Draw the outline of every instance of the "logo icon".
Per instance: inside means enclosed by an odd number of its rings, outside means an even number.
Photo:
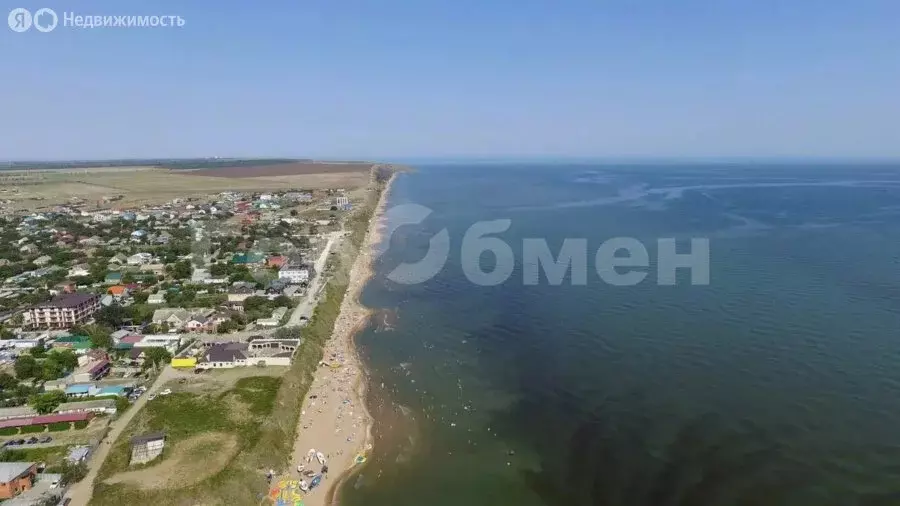
[[[32,24],[32,15],[26,8],[16,8],[11,10],[8,16],[8,24],[11,29],[16,32],[24,32],[30,29]]]
[[[17,8],[10,11],[8,18],[8,24],[11,30],[19,33],[28,31],[32,26],[39,31],[44,33],[49,32],[56,28],[58,24],[58,17],[54,10],[47,8],[38,9],[33,15],[30,11],[24,8]]]
[[[54,10],[47,8],[41,8],[34,13],[33,20],[33,25],[38,31],[46,33],[55,29],[58,23],[58,17]]]

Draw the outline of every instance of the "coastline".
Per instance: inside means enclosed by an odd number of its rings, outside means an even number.
[[[364,288],[374,275],[374,261],[376,250],[382,239],[384,209],[396,175],[396,171],[390,177],[383,188],[368,224],[363,242],[349,272],[348,284],[332,334],[323,351],[323,360],[335,367],[321,366],[316,369],[312,383],[302,405],[288,476],[283,478],[289,480],[310,479],[299,472],[297,466],[302,464],[306,470],[319,471],[320,467],[315,457],[307,464],[307,453],[311,448],[325,455],[329,471],[320,486],[304,495],[303,500],[306,506],[324,506],[334,504],[340,486],[356,467],[355,460],[358,455],[367,455],[372,446],[373,419],[366,408],[367,378],[355,342],[355,337],[368,323],[372,310],[363,305],[359,299]]]

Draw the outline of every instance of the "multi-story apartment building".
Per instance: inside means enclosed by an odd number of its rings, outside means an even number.
[[[100,309],[100,296],[93,294],[65,294],[57,297],[50,301],[34,306],[24,313],[24,322],[25,326],[36,329],[66,329],[86,323],[94,313]]]

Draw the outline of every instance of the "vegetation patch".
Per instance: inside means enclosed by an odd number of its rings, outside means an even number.
[[[57,432],[66,431],[71,429],[71,422],[60,422],[56,423],[48,424],[48,428],[50,432]]]
[[[35,425],[31,426],[27,426],[21,427],[21,434],[26,434],[41,433],[46,430],[46,425]]]
[[[19,428],[17,427],[8,427],[0,429],[0,435],[6,436],[18,434],[19,432]]]

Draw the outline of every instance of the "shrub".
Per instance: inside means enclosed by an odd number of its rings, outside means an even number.
[[[31,426],[25,426],[21,428],[21,433],[23,434],[40,433],[46,431],[46,425],[35,425]]]
[[[66,431],[71,428],[71,422],[59,422],[57,423],[48,424],[48,430],[51,432],[57,432]]]
[[[87,427],[89,422],[87,421],[78,421],[74,422],[74,428],[77,429],[83,429]]]
[[[15,427],[8,427],[4,428],[0,428],[0,435],[6,436],[18,434],[19,432],[19,428]]]

